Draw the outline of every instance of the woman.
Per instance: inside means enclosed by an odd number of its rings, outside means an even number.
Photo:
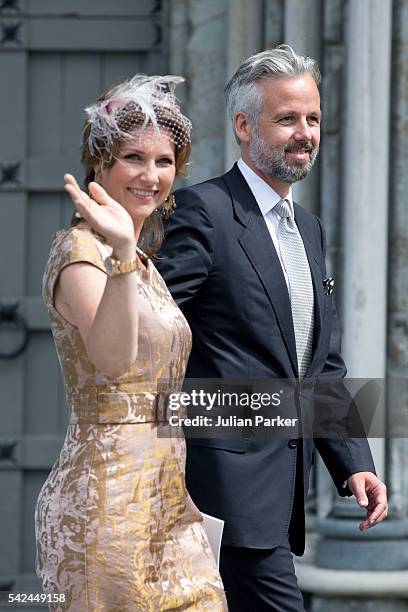
[[[157,435],[159,422],[167,419],[161,391],[180,389],[191,345],[190,330],[148,255],[152,255],[160,242],[162,214],[170,212],[173,204],[170,192],[175,175],[184,172],[190,149],[190,122],[181,113],[173,92],[180,77],[136,77],[110,90],[86,110],[88,115],[83,134],[82,156],[89,195],[80,189],[73,175],[65,175],[66,189],[76,206],[76,226],[56,233],[45,272],[43,292],[64,377],[71,420],[63,449],[40,494],[36,508],[37,568],[46,594],[63,596],[66,601],[49,604],[52,610],[113,612],[181,610],[227,610],[222,585],[202,524],[201,516],[186,491],[184,477],[185,446],[182,434],[171,438]],[[136,246],[143,242],[147,255]]]

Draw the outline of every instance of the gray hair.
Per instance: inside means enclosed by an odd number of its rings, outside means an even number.
[[[321,75],[316,61],[309,57],[296,54],[291,46],[283,44],[273,48],[253,55],[246,59],[239,67],[227,83],[225,89],[225,93],[228,115],[233,124],[235,133],[234,119],[237,112],[244,112],[255,125],[263,107],[263,98],[261,90],[257,86],[257,81],[264,78],[270,78],[282,76],[295,76],[309,74],[319,86]],[[235,134],[238,143],[241,142]]]

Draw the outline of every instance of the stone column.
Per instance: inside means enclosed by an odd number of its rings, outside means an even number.
[[[343,334],[343,353],[348,369],[348,377],[385,379],[386,355],[388,211],[389,102],[390,90],[391,42],[391,0],[363,0],[359,2],[349,2],[346,26],[346,55],[345,59],[346,81],[343,152],[343,198],[342,207],[343,269],[341,274]],[[384,478],[384,441],[378,438],[370,441],[379,475]],[[348,515],[353,513],[351,503],[344,500],[336,500],[333,514]],[[384,431],[384,425],[381,421],[382,415],[379,410],[375,417],[377,431]]]
[[[391,516],[401,520],[406,520],[408,516],[408,433],[407,429],[408,395],[407,373],[408,369],[408,209],[407,205],[408,177],[406,170],[408,166],[408,12],[408,3],[403,0],[396,0],[395,5],[393,35],[394,42],[391,117],[391,135],[392,133],[390,176],[391,194],[389,287],[389,313],[387,374],[389,378],[388,401],[389,411],[388,416],[390,428],[387,450],[387,474],[389,501]],[[403,424],[402,432],[398,427],[392,431],[392,425],[399,422]]]
[[[191,164],[189,168],[189,184],[199,182],[222,173],[224,168],[224,149],[225,109],[223,90],[226,76],[225,71],[227,56],[227,44],[226,33],[228,26],[228,0],[170,0],[168,4],[168,21],[170,28],[169,40],[170,68],[187,79],[183,97],[184,107],[193,124],[192,139],[193,143]]]
[[[390,91],[391,43],[391,0],[364,0],[360,2],[350,2],[347,29],[347,81],[345,111],[344,170],[343,230],[344,260],[342,277],[343,283],[343,314],[344,328],[343,351],[349,371],[349,376],[356,378],[384,378],[386,362],[388,208],[389,105]],[[384,444],[379,440],[372,445],[379,474],[384,475]]]
[[[261,50],[264,40],[262,27],[263,7],[263,0],[253,0],[250,4],[245,0],[168,0],[168,12],[170,59],[169,63],[172,71],[187,77],[184,92],[180,89],[185,110],[193,122],[193,149],[190,170],[189,184],[201,181],[220,174],[231,166],[239,156],[239,148],[236,144],[230,123],[226,118],[224,95],[224,84],[242,61],[248,56]]]
[[[321,87],[323,116],[321,134],[321,173],[320,214],[325,226],[327,241],[326,263],[328,275],[335,276],[339,280],[338,265],[340,246],[340,234],[339,227],[340,223],[342,171],[341,149],[342,127],[342,93],[344,89],[344,14],[345,10],[344,3],[337,0],[325,0],[322,19],[323,24],[322,31],[323,36],[322,45],[322,83]],[[337,286],[334,295],[338,306],[339,291]]]
[[[228,42],[226,51],[227,67],[226,81],[229,79],[244,59],[253,54],[263,50],[262,13],[263,0],[252,0],[249,4],[247,0],[229,0],[227,22],[228,26],[227,30]],[[229,170],[233,164],[240,156],[240,148],[236,142],[231,123],[228,117],[226,119],[225,134],[225,170]]]

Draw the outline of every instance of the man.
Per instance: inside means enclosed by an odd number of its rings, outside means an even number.
[[[342,379],[347,371],[339,352],[339,332],[333,298],[327,289],[324,232],[320,219],[293,203],[291,184],[308,176],[318,152],[320,136],[319,70],[314,60],[296,54],[290,47],[283,45],[248,58],[233,75],[226,87],[227,105],[242,157],[226,175],[176,192],[177,210],[167,228],[159,269],[190,324],[193,335],[193,346],[186,377],[231,379],[316,378]],[[231,612],[269,610],[287,612],[303,610],[302,599],[294,573],[291,551],[301,556],[304,549],[304,502],[314,446],[312,439],[241,439],[191,439],[188,446],[187,485],[200,510],[226,520],[220,566]],[[354,494],[360,506],[368,511],[359,528],[370,527],[387,517],[386,487],[377,479],[366,439],[332,439],[319,438],[314,442],[327,466],[341,496]]]

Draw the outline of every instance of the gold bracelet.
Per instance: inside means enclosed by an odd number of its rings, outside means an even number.
[[[108,276],[112,277],[133,272],[137,270],[138,266],[138,257],[131,260],[126,261],[122,261],[118,259],[113,256],[108,256],[104,261],[105,269],[108,275]]]

